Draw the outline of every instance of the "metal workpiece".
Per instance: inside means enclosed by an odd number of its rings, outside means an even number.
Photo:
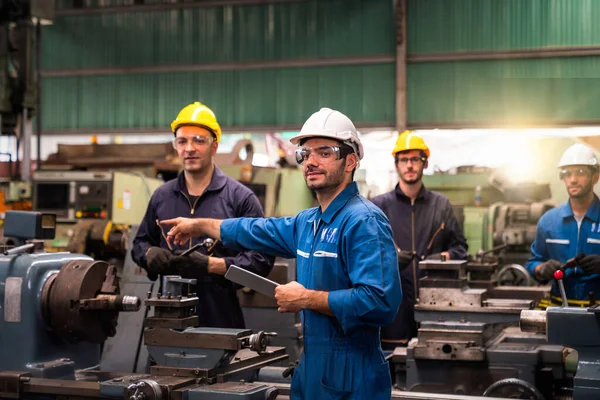
[[[103,310],[128,311],[134,312],[139,310],[141,306],[141,300],[136,296],[110,295],[105,295],[101,294],[93,298],[80,300],[78,305],[80,310]]]
[[[524,332],[540,333],[545,334],[547,333],[547,316],[546,311],[538,310],[522,310],[520,317],[520,329]]]

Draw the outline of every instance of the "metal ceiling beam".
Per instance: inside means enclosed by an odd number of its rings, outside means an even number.
[[[408,54],[407,59],[408,63],[442,62],[461,61],[496,60],[519,59],[531,59],[550,58],[573,57],[596,56],[600,56],[600,45],[595,46],[559,47],[549,47],[525,49],[482,51],[459,51],[445,52],[423,53],[412,53]]]
[[[70,135],[168,135],[172,134],[168,126],[163,127],[115,128],[83,128],[65,129],[61,128],[53,129],[44,129],[44,136],[53,135],[69,136]],[[222,130],[224,134],[235,133],[264,133],[294,131],[299,131],[302,126],[301,122],[300,124],[264,125],[232,126],[222,126]],[[356,127],[360,130],[376,131],[381,130],[392,130],[394,126],[394,121],[384,121],[380,122],[373,122],[355,123]]]
[[[93,14],[116,13],[142,12],[168,11],[173,10],[204,7],[247,5],[263,5],[283,3],[305,2],[309,0],[216,0],[211,1],[176,3],[148,4],[88,8],[81,8],[59,9],[56,12],[56,16],[62,16],[85,15]]]
[[[41,77],[89,76],[94,75],[113,75],[159,73],[172,72],[213,71],[238,70],[277,68],[316,67],[331,66],[354,65],[363,65],[389,63],[395,62],[395,56],[391,54],[385,54],[381,55],[376,55],[345,57],[317,58],[309,58],[278,60],[247,62],[213,63],[174,65],[160,65],[102,68],[66,69],[59,69],[41,70]]]

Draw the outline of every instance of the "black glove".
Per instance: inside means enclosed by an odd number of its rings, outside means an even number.
[[[403,250],[397,250],[398,264],[398,265],[401,271],[402,270],[408,267],[415,257],[416,256],[415,252],[411,251]]]
[[[585,274],[589,274],[600,273],[600,255],[593,254],[586,256],[580,260],[579,265],[583,270]]]
[[[173,256],[171,252],[167,249],[162,248],[154,246],[155,247],[150,247],[146,254],[146,261],[148,274],[148,278],[153,281],[157,279],[159,275],[163,275],[168,268],[169,261]]]
[[[537,265],[535,272],[536,278],[541,281],[548,281],[552,280],[554,276],[554,272],[560,268],[562,264],[556,260],[552,259]]]
[[[169,270],[171,274],[179,275],[184,278],[190,278],[201,279],[208,275],[208,261],[209,257],[197,251],[195,251],[186,256],[178,255],[172,257],[169,263]]]

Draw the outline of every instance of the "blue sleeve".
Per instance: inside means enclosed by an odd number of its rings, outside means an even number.
[[[239,267],[265,277],[270,273],[274,265],[275,257],[257,251],[249,250],[239,252],[239,253],[234,256],[224,258],[227,268],[233,264]],[[255,217],[260,218],[265,216],[258,200],[254,194],[250,194],[239,203],[236,210],[236,216],[243,217]]]
[[[342,247],[344,260],[352,285],[350,289],[331,291],[328,296],[328,301],[330,309],[339,322],[344,332],[348,333],[362,325],[384,326],[392,322],[395,317],[402,298],[402,292],[395,248],[392,231],[388,221],[382,216],[372,215],[356,221],[353,226],[349,226],[343,234],[343,242]]]
[[[536,233],[536,238],[531,246],[531,256],[525,267],[529,272],[532,277],[536,278],[535,271],[536,267],[543,262],[548,261],[549,257],[546,246],[546,236],[545,231],[542,226],[543,222],[543,219],[540,219],[537,226]]]
[[[285,258],[296,258],[296,250],[297,248],[295,236],[296,232],[296,221],[297,217],[286,217],[284,218],[241,218],[229,219],[222,221],[220,229],[220,234],[223,244],[227,247],[238,250],[243,250],[250,249]]]
[[[142,268],[147,269],[146,258],[146,253],[150,247],[156,246],[160,246],[161,242],[161,233],[159,228],[156,223],[157,216],[154,210],[154,206],[153,197],[152,197],[147,208],[145,215],[140,224],[135,239],[134,237],[133,246],[131,252],[132,258],[136,264]]]

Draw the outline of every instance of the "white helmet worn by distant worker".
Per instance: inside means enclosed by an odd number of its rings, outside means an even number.
[[[359,160],[363,158],[364,153],[362,144],[358,136],[357,130],[351,120],[345,115],[338,111],[327,108],[321,108],[319,111],[312,114],[303,125],[299,134],[290,140],[291,143],[297,145],[301,140],[313,137],[320,137],[336,139],[351,147],[358,156]]]
[[[563,154],[558,164],[558,168],[562,168],[568,166],[589,166],[598,169],[598,161],[594,153],[591,148],[585,145],[580,143],[576,143],[568,148]]]

